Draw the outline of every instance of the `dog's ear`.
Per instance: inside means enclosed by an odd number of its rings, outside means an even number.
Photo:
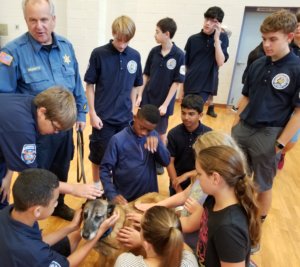
[[[107,198],[104,192],[103,193],[100,197],[95,198],[98,199],[107,200]]]
[[[109,203],[108,202],[107,211],[107,218],[108,218],[112,215],[115,208],[115,204]]]
[[[83,211],[86,204],[88,201],[87,199],[84,203],[83,202],[81,208]]]

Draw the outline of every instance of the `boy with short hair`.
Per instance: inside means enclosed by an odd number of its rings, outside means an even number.
[[[168,122],[169,116],[173,114],[174,108],[175,98],[177,90],[184,80],[184,52],[179,48],[175,44],[172,40],[176,32],[177,28],[176,22],[171,18],[167,17],[158,21],[156,26],[155,37],[156,42],[160,45],[153,48],[150,52],[147,59],[144,71],[143,78],[144,82],[143,86],[139,92],[139,97],[142,97],[142,105],[147,104],[155,105],[159,110],[161,118],[156,128],[163,142],[166,143],[166,133],[168,126]]]
[[[186,77],[184,84],[184,95],[193,94],[200,95],[205,103],[211,95],[217,95],[218,81],[218,69],[227,61],[229,56],[227,50],[229,43],[228,37],[226,33],[222,31],[221,24],[225,15],[223,11],[220,7],[214,6],[208,9],[204,14],[204,23],[201,32],[191,36],[188,40],[185,47],[186,54],[185,55]],[[210,105],[208,108],[207,114],[213,117],[217,117],[214,111],[214,106]]]
[[[19,175],[14,184],[13,189],[14,204],[0,211],[0,256],[3,266],[17,267],[22,266],[77,266],[87,255],[94,246],[98,240],[118,219],[118,215],[114,215],[102,223],[95,238],[86,242],[80,248],[76,250],[78,244],[81,238],[80,234],[81,210],[76,212],[72,221],[65,227],[53,233],[42,236],[37,221],[45,219],[53,212],[58,203],[59,189],[58,190],[59,182],[56,175],[46,170],[40,169],[29,169],[24,171]]]
[[[90,120],[93,128],[90,137],[90,145],[89,143],[90,153],[89,158],[92,163],[92,168],[93,180],[100,188],[100,181],[99,177],[100,171],[100,163],[105,151],[107,145],[111,137],[120,131],[132,121],[132,112],[136,99],[136,87],[143,85],[140,54],[135,50],[128,46],[129,42],[133,37],[135,33],[135,25],[131,18],[124,16],[120,16],[113,21],[112,28],[113,39],[107,44],[93,50],[89,62],[89,66],[86,72],[84,79],[86,83],[86,91],[89,107]]]
[[[158,187],[155,162],[159,163],[163,166],[167,166],[170,161],[170,156],[167,149],[159,137],[158,133],[154,130],[160,118],[158,108],[150,104],[142,106],[134,117],[133,123],[112,137],[108,145],[101,163],[101,171],[100,175],[106,197],[111,201],[118,204],[125,204],[129,201],[131,201],[148,192],[158,192]]]
[[[197,95],[186,95],[182,101],[181,106],[181,115],[182,123],[171,129],[168,133],[167,140],[168,138],[167,147],[171,156],[171,161],[167,168],[170,179],[170,195],[173,195],[177,192],[179,192],[187,188],[190,183],[190,178],[196,175],[193,145],[198,136],[212,130],[210,127],[208,127],[201,123],[201,119],[203,115],[203,101],[201,97]]]
[[[269,15],[263,22],[260,29],[262,34],[263,45],[266,56],[259,58],[250,65],[244,85],[237,115],[232,130],[232,135],[238,142],[249,160],[248,164],[252,169],[254,173],[254,179],[259,187],[258,201],[260,206],[260,212],[262,220],[266,218],[272,202],[272,190],[273,180],[276,174],[279,153],[295,134],[300,127],[300,59],[290,50],[289,45],[293,38],[297,23],[296,16],[287,10],[282,10]]]

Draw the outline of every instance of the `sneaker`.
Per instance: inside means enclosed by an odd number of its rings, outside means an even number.
[[[56,216],[71,222],[74,216],[74,210],[67,206],[66,204],[62,203],[63,204],[58,204],[58,205],[55,209],[52,215],[52,216]]]
[[[277,168],[280,170],[282,169],[284,165],[285,153],[281,153],[281,156],[279,161],[278,164]]]
[[[238,107],[232,106],[231,110],[234,112],[237,112],[238,111]]]
[[[164,173],[164,169],[163,166],[158,163],[156,163],[156,171],[157,175],[162,175]]]
[[[248,266],[249,267],[258,267],[258,266],[255,262],[250,259]]]
[[[208,105],[208,109],[206,114],[214,118],[218,117],[217,116],[217,115],[214,110],[214,105],[210,105],[209,107]]]
[[[258,252],[259,252],[260,248],[260,244],[259,243],[255,246],[251,247],[250,255],[251,254],[252,255]]]

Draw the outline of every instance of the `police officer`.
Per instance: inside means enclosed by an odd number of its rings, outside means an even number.
[[[6,45],[2,50],[0,56],[0,92],[11,93],[17,93],[35,95],[51,86],[60,85],[69,89],[73,94],[75,98],[77,107],[77,117],[76,128],[84,129],[85,125],[85,117],[87,110],[87,103],[78,69],[78,65],[72,45],[69,41],[53,32],[56,20],[54,6],[52,0],[23,0],[23,11],[28,30],[29,31]],[[38,167],[47,169],[53,172],[58,176],[60,181],[67,181],[68,173],[73,154],[74,147],[73,146],[72,129],[65,132],[60,132],[55,135],[47,135],[38,137],[37,148],[38,152],[37,157]],[[53,214],[68,220],[72,219],[74,211],[64,204],[64,196],[60,194],[59,203]]]
[[[37,167],[37,161],[38,153],[36,144],[37,134],[46,135],[56,134],[59,132],[72,128],[76,120],[77,115],[76,104],[73,96],[71,92],[61,87],[56,86],[42,92],[36,96],[21,94],[0,94],[0,126],[1,124],[0,133],[0,209],[8,205],[12,171],[16,171],[20,172],[28,168],[33,168]],[[99,196],[99,190],[92,185],[70,184],[60,182],[60,192],[67,193],[71,193],[77,197],[94,198]]]

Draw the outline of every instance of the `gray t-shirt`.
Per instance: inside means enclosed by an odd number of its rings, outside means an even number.
[[[148,266],[145,262],[143,256],[135,256],[134,254],[130,253],[122,253],[117,259],[115,264],[114,267],[148,267]],[[185,250],[183,250],[183,256],[182,261],[180,267],[198,267],[198,264],[195,256],[192,252]]]

